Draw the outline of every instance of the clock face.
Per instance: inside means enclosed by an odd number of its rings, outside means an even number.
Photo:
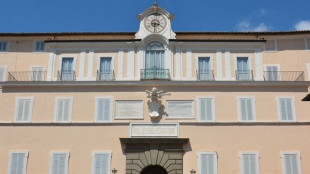
[[[163,15],[157,14],[153,14],[148,16],[147,16],[144,22],[145,26],[145,27],[148,31],[156,33],[160,32],[164,30],[166,26],[166,21],[165,17],[161,16]]]

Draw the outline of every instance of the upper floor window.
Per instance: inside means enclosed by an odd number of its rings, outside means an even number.
[[[35,44],[35,51],[37,52],[41,52],[45,51],[45,42],[43,41],[36,41]]]
[[[100,60],[100,65],[98,75],[98,80],[112,80],[114,77],[113,78],[112,62],[112,58],[110,57],[101,57]]]
[[[7,52],[8,50],[8,42],[6,41],[0,41],[0,52]]]
[[[16,104],[15,119],[16,122],[30,122],[32,118],[33,100],[35,98],[31,97],[18,97],[16,100],[17,103]]]
[[[74,62],[74,58],[70,57],[64,57],[63,59],[62,57],[61,72],[59,73],[60,79],[60,80],[65,81],[70,81],[75,80]]]
[[[152,42],[146,47],[145,62],[145,70],[142,70],[141,73],[141,77],[144,79],[168,79],[169,77],[169,73],[167,69],[163,69],[165,68],[165,50],[164,45],[158,42]]]
[[[255,102],[255,98],[253,97],[240,97],[238,98],[239,112],[239,120],[242,121],[255,121],[256,119]]]
[[[301,174],[301,168],[300,153],[298,152],[282,152],[282,162],[283,166],[284,174]]]
[[[198,79],[201,80],[211,80],[215,79],[213,77],[213,71],[212,69],[210,57],[199,57],[198,62]]]
[[[268,65],[266,66],[265,79],[267,81],[277,81],[281,80],[280,67],[279,65]]]
[[[0,66],[0,82],[6,81],[7,69],[8,68],[4,66]]]
[[[254,79],[252,77],[252,72],[250,68],[250,62],[248,57],[237,57],[237,71],[236,69],[237,80],[250,80]]]
[[[199,168],[199,174],[216,174],[218,173],[217,168],[218,168],[217,159],[218,161],[217,153],[215,152],[202,152],[198,154]]]
[[[69,122],[71,121],[72,113],[73,98],[71,97],[57,97],[56,99],[56,103],[55,120],[57,122]]]

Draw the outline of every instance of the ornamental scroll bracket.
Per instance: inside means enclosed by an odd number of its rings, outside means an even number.
[[[163,90],[158,91],[156,88],[157,87],[153,87],[151,91],[146,90],[147,96],[147,97],[151,99],[152,100],[148,101],[149,109],[149,116],[153,118],[155,118],[159,116],[160,114],[161,100],[158,100],[164,95],[170,95],[168,94],[163,92]]]

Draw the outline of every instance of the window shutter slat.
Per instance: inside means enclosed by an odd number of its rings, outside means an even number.
[[[27,157],[26,153],[12,153],[11,156],[10,173],[11,174],[25,174],[25,168]]]
[[[25,100],[24,101],[24,110],[23,117],[23,121],[28,121],[29,120],[30,112],[30,102],[32,102],[28,99],[27,99]]]
[[[57,107],[58,105],[57,110],[57,121],[63,121],[63,116],[64,112],[63,114],[64,106],[64,101],[62,99],[58,99],[57,102]]]
[[[94,170],[94,174],[109,174],[109,166],[108,168],[109,162],[109,155],[107,154],[95,154]]]
[[[241,118],[243,121],[247,120],[247,108],[245,99],[241,99],[240,101],[241,109]]]
[[[64,109],[63,113],[64,113],[63,117],[63,121],[69,121],[69,117],[70,107],[70,100],[69,99],[65,99],[64,102]]]
[[[259,174],[257,173],[258,165],[258,158],[256,154],[243,154],[242,157],[243,170],[243,174]]]
[[[58,154],[53,154],[52,163],[52,174],[65,174],[67,173],[66,168],[67,158],[67,154],[63,153],[56,153]]]
[[[246,99],[246,103],[247,107],[246,105],[247,109],[247,119],[245,120],[253,120],[253,116],[252,112],[253,114],[252,105],[252,100],[250,99]]]
[[[17,108],[18,106],[17,110],[18,114],[17,112],[17,121],[23,121],[23,117],[24,109],[25,105],[24,107],[25,100],[20,99],[18,100],[18,104]]]
[[[217,174],[216,164],[217,162],[217,158],[216,154],[213,154],[209,153],[207,154],[200,154],[200,174]]]
[[[200,105],[200,120],[203,121],[211,121],[213,120],[213,116],[212,113],[214,112],[212,107],[212,103],[213,99],[211,98],[202,98],[198,101],[200,102],[199,107]]]
[[[6,71],[5,73],[6,69],[4,67],[0,67],[0,83],[1,81],[5,81],[4,77],[5,79],[5,75]]]
[[[111,120],[112,104],[112,100],[108,98],[98,98],[97,101],[97,121],[109,121]]]
[[[285,154],[284,157],[285,173],[286,174],[299,174],[298,163],[298,155],[294,154]]]

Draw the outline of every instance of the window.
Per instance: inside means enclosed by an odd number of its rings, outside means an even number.
[[[242,174],[259,174],[259,157],[258,153],[242,153],[241,156],[241,168]]]
[[[215,101],[214,97],[207,97],[205,98],[199,98],[199,120],[202,121],[215,121]]]
[[[10,165],[9,174],[26,174],[27,165],[28,153],[29,152],[11,152],[10,163]]]
[[[45,68],[43,67],[33,67],[32,66],[31,71],[30,77],[31,81],[44,81],[45,77]]]
[[[291,97],[279,97],[278,100],[278,108],[279,116],[281,121],[294,121],[296,120],[295,115],[295,110],[294,99]]]
[[[252,80],[252,70],[251,72],[250,67],[249,58],[247,57],[237,57],[237,70],[236,72],[237,76],[237,80]]]
[[[194,102],[192,101],[167,101],[167,118],[193,118],[195,117],[194,110]]]
[[[93,156],[93,174],[110,174],[110,167],[111,153],[101,152],[95,152]]]
[[[199,174],[217,174],[217,153],[215,152],[202,152],[201,154],[200,152],[198,158],[199,162]]]
[[[67,58],[62,58],[62,62],[60,76],[60,80],[66,81],[70,81],[75,80],[75,73],[73,64],[74,60],[74,58],[66,57]]]
[[[268,65],[267,67],[266,65],[265,80],[268,81],[277,81],[281,80],[281,76],[280,67],[279,65]]]
[[[43,41],[36,41],[35,44],[35,51],[37,52],[41,52],[45,51],[45,42]]]
[[[242,121],[255,121],[256,119],[255,101],[255,98],[253,97],[238,97],[239,113],[239,120]]]
[[[68,172],[68,163],[69,153],[67,152],[54,152],[53,154],[52,152],[51,167],[51,174],[67,174]]]
[[[116,100],[116,113],[115,118],[118,119],[143,119],[143,101],[137,100],[139,101],[130,100],[124,101],[126,100],[120,101],[122,100],[118,100],[117,102]]]
[[[282,158],[283,170],[283,174],[301,174],[301,168],[300,157],[300,153],[298,152],[288,153],[284,152],[283,154],[282,152]]]
[[[55,121],[58,122],[70,122],[71,120],[72,111],[73,99],[72,97],[66,98],[58,97],[60,98],[56,98],[56,104]]]
[[[0,67],[0,82],[2,82],[6,81],[7,69],[7,67],[1,66]]]
[[[30,122],[32,118],[33,99],[33,98],[34,97],[17,97],[16,99],[16,103],[15,120],[17,122]]]
[[[6,41],[0,41],[0,52],[7,52],[8,50],[8,42]]]
[[[211,64],[210,57],[199,57],[198,60],[198,80],[211,80],[215,79],[213,77],[213,70],[211,68]]]
[[[161,43],[157,42],[152,42],[146,47],[145,62],[145,70],[141,72],[141,77],[145,79],[167,79],[169,74],[167,70],[165,70],[165,49],[163,45]]]
[[[112,80],[113,78],[112,64],[112,58],[110,57],[101,57],[100,60],[100,67],[98,75],[98,79],[101,80]]]
[[[99,122],[107,122],[111,121],[112,115],[112,98],[103,98],[100,97],[96,98],[96,121]]]

